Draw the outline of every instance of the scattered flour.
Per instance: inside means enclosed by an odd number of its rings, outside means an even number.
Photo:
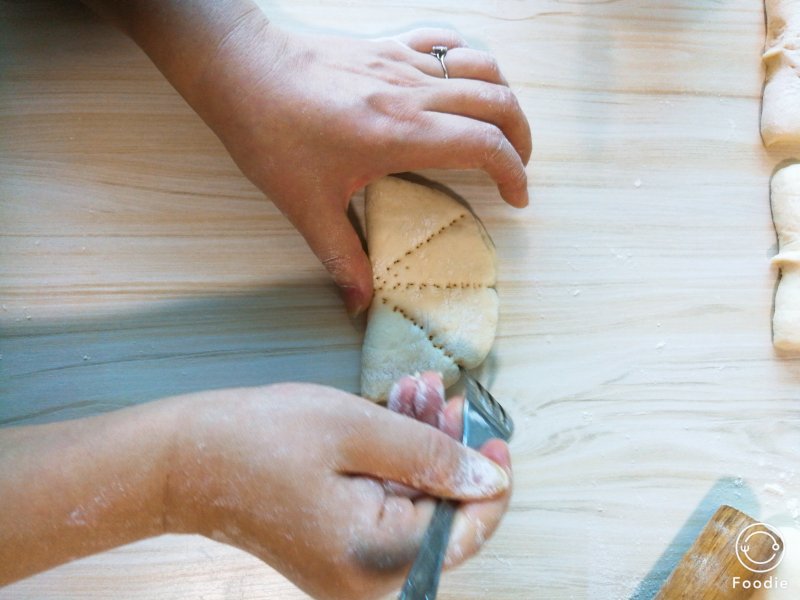
[[[763,489],[765,492],[773,494],[777,496],[784,496],[786,492],[784,487],[779,484],[775,483],[768,483],[763,486]]]

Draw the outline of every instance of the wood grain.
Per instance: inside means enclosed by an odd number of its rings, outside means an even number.
[[[771,560],[782,555],[784,548],[780,536],[772,537],[772,533],[751,517],[729,506],[724,505],[718,509],[676,567],[654,600],[745,600],[753,594],[753,582],[761,582],[767,575],[759,566],[749,562],[749,558],[766,563],[765,568],[772,565]],[[741,538],[748,538],[746,542],[747,551],[743,559],[737,556],[736,545],[742,543]],[[772,548],[774,542],[780,546],[776,553]],[[750,586],[745,586],[742,581],[750,582]],[[752,537],[749,532],[756,532]]]
[[[563,0],[392,2],[381,0],[274,1],[263,6],[279,25],[301,29],[381,36],[424,24],[455,27],[475,46],[495,53],[534,127],[534,159],[529,167],[532,207],[520,212],[503,205],[486,175],[470,172],[425,172],[470,200],[497,244],[501,311],[498,340],[480,378],[512,413],[518,428],[512,447],[517,482],[511,509],[500,530],[480,556],[442,579],[441,599],[651,599],[718,506],[727,503],[768,522],[800,519],[800,362],[776,356],[770,342],[770,322],[776,274],[768,264],[777,247],[769,210],[768,181],[774,166],[792,154],[764,150],[758,133],[765,17],[760,0],[567,1]],[[85,415],[184,391],[297,379],[357,390],[362,323],[349,322],[324,271],[276,209],[240,175],[220,144],[133,44],[71,1],[0,2],[0,422],[17,425]],[[247,554],[198,538],[164,536],[76,562],[0,590],[5,598],[305,598],[287,582]]]

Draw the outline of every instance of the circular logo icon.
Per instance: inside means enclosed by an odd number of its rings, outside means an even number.
[[[741,565],[753,573],[766,573],[775,569],[781,562],[783,558],[783,543],[780,534],[776,528],[763,523],[754,523],[744,528],[737,536],[735,549],[737,558]]]

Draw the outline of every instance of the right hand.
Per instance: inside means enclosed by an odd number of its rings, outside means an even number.
[[[507,507],[510,494],[510,467],[507,446],[499,440],[490,441],[479,453],[466,448],[434,428],[333,388],[301,384],[283,384],[260,388],[225,390],[199,394],[188,404],[191,414],[177,441],[174,466],[168,478],[166,521],[168,531],[200,533],[257,555],[317,599],[376,599],[399,586],[416,554],[434,507],[433,496],[463,500],[456,516],[447,561],[453,565],[474,554],[495,529]],[[394,493],[386,479],[428,494],[417,498]],[[450,403],[442,422],[455,433],[459,403]],[[408,406],[418,388],[404,384],[397,394],[400,406]],[[443,405],[440,383],[424,391],[434,404]]]

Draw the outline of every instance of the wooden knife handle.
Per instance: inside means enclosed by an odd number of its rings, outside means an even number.
[[[753,582],[757,580],[761,581],[769,575],[768,567],[777,563],[783,551],[783,542],[775,532],[763,526],[747,515],[729,506],[723,505],[716,512],[703,529],[691,547],[682,558],[655,598],[655,600],[745,600],[754,593]],[[737,540],[740,550],[737,557]]]

